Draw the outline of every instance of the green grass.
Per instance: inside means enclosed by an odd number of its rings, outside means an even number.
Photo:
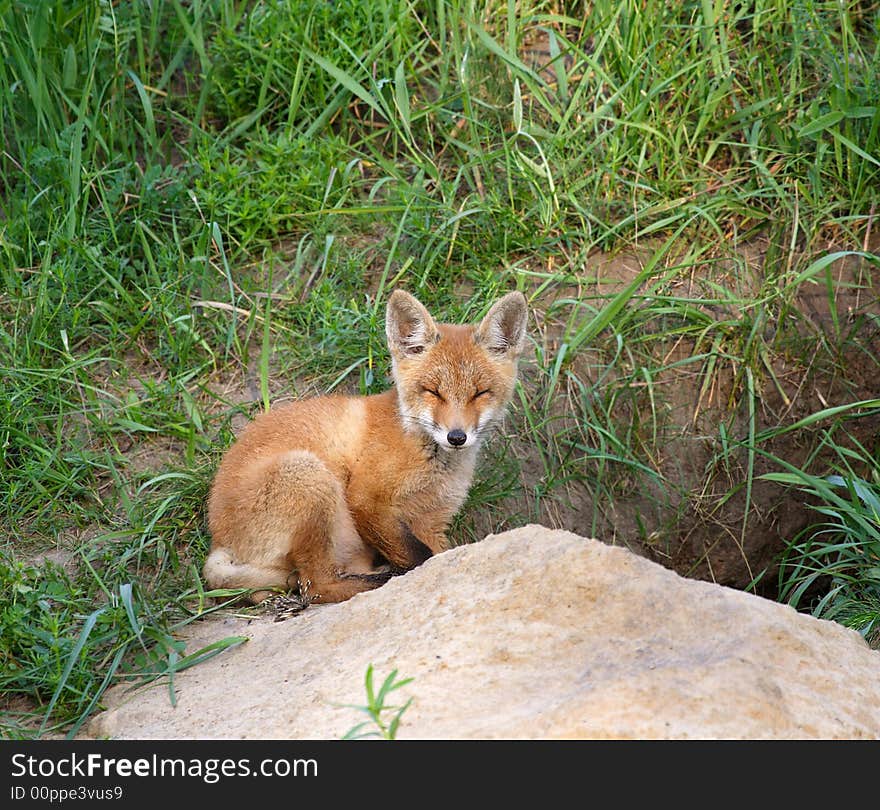
[[[198,577],[208,542],[202,510],[214,467],[241,420],[275,399],[334,390],[375,393],[389,382],[383,320],[389,290],[404,285],[446,320],[477,319],[493,297],[517,287],[531,300],[530,351],[506,426],[486,450],[474,487],[452,533],[457,543],[536,520],[643,550],[681,572],[747,587],[847,623],[872,638],[877,625],[874,594],[878,407],[877,205],[880,194],[880,10],[876,3],[766,0],[749,4],[632,2],[406,2],[352,3],[157,0],[150,4],[0,1],[0,575],[10,596],[0,619],[8,736],[75,732],[98,707],[106,686],[142,675],[169,677],[186,663],[175,630],[213,607]],[[751,543],[778,520],[792,530],[760,550]],[[783,520],[790,506],[823,522]]]
[[[388,694],[412,682],[413,678],[397,679],[397,670],[393,670],[383,681],[377,693],[374,687],[373,680],[374,670],[371,663],[365,673],[366,704],[349,706],[366,714],[369,719],[353,726],[341,739],[348,740],[376,737],[386,740],[395,740],[403,715],[413,701],[412,697],[400,706],[385,705],[385,700]]]
[[[846,445],[828,432],[822,439],[838,448],[838,462],[835,474],[820,476],[784,464],[787,471],[767,474],[764,478],[797,488],[818,518],[798,534],[787,548],[778,572],[780,598],[799,608],[807,607],[817,617],[836,620],[859,631],[876,646],[880,629],[880,476],[876,455],[849,436]],[[869,405],[880,409],[880,399]]]

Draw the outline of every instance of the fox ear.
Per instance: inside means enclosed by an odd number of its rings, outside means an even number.
[[[511,292],[495,302],[478,326],[475,333],[476,340],[491,352],[498,354],[510,354],[517,358],[522,352],[524,347],[528,313],[527,301],[521,292]]]
[[[402,357],[421,354],[425,349],[437,341],[439,335],[439,331],[434,320],[425,307],[412,295],[399,289],[393,292],[388,301],[386,312],[386,333],[388,344],[393,356]]]

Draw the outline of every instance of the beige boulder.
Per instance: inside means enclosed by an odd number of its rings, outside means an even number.
[[[880,654],[869,649],[857,633],[765,599],[709,583],[685,579],[626,550],[560,531],[529,525],[442,553],[408,574],[339,605],[313,606],[284,622],[274,622],[271,616],[211,618],[192,625],[186,637],[188,652],[232,634],[250,637],[246,642],[175,676],[176,707],[171,706],[167,682],[132,692],[116,686],[108,695],[110,708],[92,720],[87,735],[125,739],[335,739],[365,718],[348,704],[364,704],[364,672],[372,662],[378,682],[394,669],[414,681],[390,696],[395,706],[412,697],[397,738],[880,738]]]

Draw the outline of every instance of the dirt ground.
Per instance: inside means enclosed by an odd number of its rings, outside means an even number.
[[[756,435],[789,425],[826,408],[880,397],[880,282],[871,266],[854,256],[837,262],[814,283],[801,284],[783,330],[775,322],[765,325],[765,342],[771,348],[762,359],[765,373],[755,376],[754,417],[750,416],[742,370],[734,363],[717,366],[709,381],[687,364],[664,372],[653,380],[665,415],[652,458],[646,458],[669,485],[663,492],[648,485],[628,488],[609,502],[597,503],[594,487],[579,482],[567,485],[564,497],[549,498],[534,519],[544,525],[584,534],[595,524],[598,539],[626,547],[684,575],[742,589],[752,586],[758,594],[773,598],[778,592],[778,560],[787,543],[817,519],[817,514],[780,485],[760,479],[761,474],[780,471],[778,465],[760,453],[752,459],[751,489],[747,489],[749,456],[745,451],[720,454],[719,425],[735,414],[732,438],[748,438],[750,427]],[[811,428],[782,433],[762,443],[762,450],[795,466],[825,475],[833,453],[817,449],[830,419]],[[593,256],[588,267],[606,293],[626,284],[641,268],[648,252]],[[544,473],[527,424],[513,413],[507,424],[513,451],[520,459],[525,490]],[[867,450],[880,453],[880,417],[852,419],[833,435],[836,445],[857,441]],[[665,367],[694,354],[693,340],[670,340],[657,343]],[[745,261],[759,279],[766,259],[767,245],[757,241],[745,247]],[[595,382],[596,371],[587,352],[575,369],[587,383]],[[538,338],[545,346],[560,338],[557,326],[547,319]],[[520,372],[527,391],[540,383],[527,359]],[[731,289],[756,283],[734,270],[726,280]],[[495,530],[492,516],[481,523],[478,515],[476,536]],[[743,317],[743,313],[721,310],[709,313],[717,319]],[[774,336],[785,332],[787,345],[772,346]],[[582,288],[556,292],[557,297],[584,293]],[[833,307],[826,281],[833,280]],[[691,296],[695,290],[683,289],[681,295]]]

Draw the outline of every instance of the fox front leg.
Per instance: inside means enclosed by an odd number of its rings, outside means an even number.
[[[398,548],[394,551],[400,552],[394,555],[395,559],[389,559],[394,574],[401,574],[420,565],[434,554],[428,545],[418,538],[407,523],[401,521],[399,535],[400,540]]]
[[[377,551],[388,564],[391,570],[395,575],[403,573],[420,565],[435,553],[430,540],[426,542],[419,535],[420,529],[414,530],[407,521],[400,518],[392,518],[385,520],[378,520],[375,514],[366,518],[362,517],[359,523],[359,529],[365,542]],[[442,550],[441,546],[436,550]]]

